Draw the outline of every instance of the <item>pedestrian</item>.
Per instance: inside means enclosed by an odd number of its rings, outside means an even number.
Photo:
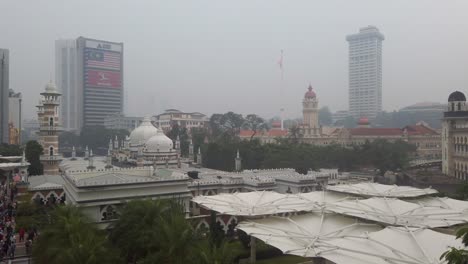
[[[26,254],[27,255],[31,255],[32,241],[33,240],[28,240],[25,242]]]
[[[22,226],[19,230],[19,242],[23,242],[24,240],[25,230]]]

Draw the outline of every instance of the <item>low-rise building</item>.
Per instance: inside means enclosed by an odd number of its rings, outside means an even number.
[[[104,126],[109,129],[124,129],[128,131],[131,131],[140,125],[143,120],[143,117],[129,117],[119,113],[115,113],[104,118]]]
[[[190,128],[205,128],[208,124],[209,120],[207,116],[201,113],[197,112],[183,112],[179,110],[175,109],[167,109],[161,114],[154,116],[154,120],[158,128],[163,130],[164,132],[168,132],[175,124],[181,127],[185,127],[190,132]]]

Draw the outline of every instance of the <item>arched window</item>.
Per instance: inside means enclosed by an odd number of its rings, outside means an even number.
[[[450,110],[455,111],[455,103],[452,102],[451,107],[452,109]]]
[[[49,120],[49,126],[51,126],[52,128],[53,124],[53,117],[50,117]]]
[[[54,149],[51,145],[51,147],[49,147],[49,155],[52,156],[54,155]]]

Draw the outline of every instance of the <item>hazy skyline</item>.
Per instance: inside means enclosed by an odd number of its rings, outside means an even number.
[[[368,25],[376,25],[385,36],[383,44],[383,109],[392,110],[422,101],[445,102],[450,92],[457,90],[468,92],[468,1],[413,0],[381,1],[370,0],[342,1],[150,1],[12,1],[0,0],[2,9],[0,47],[10,49],[10,88],[23,93],[25,118],[35,117],[35,105],[44,86],[55,72],[54,43],[56,39],[82,36],[124,43],[124,86],[128,100],[125,108],[128,115],[156,114],[167,108],[176,108],[185,111],[197,111],[208,114],[233,111],[245,114],[256,113],[266,117],[277,115],[280,107],[285,107],[286,117],[298,117],[301,112],[301,100],[310,82],[317,93],[321,106],[328,105],[333,111],[347,109],[348,95],[348,46],[345,37]],[[278,59],[284,49],[284,89],[281,93],[281,80]]]

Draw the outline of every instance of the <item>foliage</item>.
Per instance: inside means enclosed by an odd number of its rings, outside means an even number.
[[[300,127],[296,125],[297,126],[291,126],[289,129],[289,142],[293,144],[298,144],[300,140],[303,136]]]
[[[332,114],[330,110],[327,106],[323,106],[325,107],[320,108],[318,114],[319,121],[320,125],[331,125],[333,120],[332,119]]]
[[[197,263],[202,264],[229,264],[233,263],[234,255],[235,254],[229,244],[226,240],[222,240],[218,246],[214,246],[208,241],[205,240],[200,243],[199,250],[198,259]]]
[[[59,143],[61,147],[67,147],[80,146],[80,136],[76,134],[73,132],[68,131],[64,131],[60,133],[59,138]]]
[[[40,157],[43,153],[43,149],[41,145],[36,141],[28,141],[25,148],[25,155],[26,159],[30,164],[29,168],[28,166],[29,175],[42,175],[43,173],[43,167],[41,162],[40,161]]]
[[[382,127],[402,127],[414,124],[421,121],[428,123],[430,127],[436,128],[440,128],[443,111],[423,111],[417,112],[399,111],[387,112],[383,111],[385,112],[380,112],[372,122],[376,125]]]
[[[253,131],[253,133],[251,136],[250,140],[252,140],[257,133],[268,129],[268,125],[263,118],[260,117],[254,114],[250,114],[246,116],[244,123],[242,126],[242,128]]]
[[[211,130],[210,141],[215,141],[227,139],[232,139],[238,137],[239,132],[245,121],[242,115],[232,112],[228,112],[224,114],[213,114],[209,121],[209,125]]]
[[[238,148],[244,164],[242,168],[249,169],[293,168],[302,173],[321,168],[338,168],[341,170],[350,170],[360,168],[374,167],[380,170],[382,174],[389,170],[397,170],[405,168],[407,166],[409,158],[411,152],[415,151],[414,146],[402,141],[390,142],[383,140],[376,140],[372,143],[368,142],[365,144],[352,147],[345,147],[338,145],[332,145],[320,146],[298,143],[292,144],[290,139],[285,139],[276,144],[260,144],[259,140],[243,141],[211,142],[206,145],[204,155],[204,165],[210,168],[230,171],[234,170],[234,160]]]
[[[35,228],[40,227],[47,225],[48,221],[48,208],[44,206],[39,205],[34,201],[32,199],[32,194],[25,194],[18,197],[18,204],[16,212],[16,226],[25,228],[27,230],[31,228]]]
[[[190,263],[194,252],[194,241],[196,237],[194,231],[189,223],[185,218],[182,207],[177,201],[159,200],[134,200],[125,205],[121,212],[120,218],[114,225],[110,237],[113,244],[120,249],[122,256],[126,258],[128,262],[135,263]]]
[[[189,153],[189,147],[190,141],[188,133],[187,128],[183,127],[181,127],[177,124],[173,124],[171,129],[167,134],[168,137],[174,142],[174,146],[177,139],[178,137],[180,141],[181,155],[187,157]]]
[[[18,145],[12,145],[4,143],[1,143],[0,146],[0,155],[3,156],[18,156],[22,155],[22,150],[20,146]]]
[[[468,263],[468,251],[464,249],[459,249],[452,247],[447,251],[445,252],[441,255],[440,260],[445,259],[447,262],[447,264],[464,264]],[[465,247],[468,246],[468,226],[465,226],[461,228],[456,232],[456,238],[459,239],[461,238],[463,243]]]
[[[111,263],[120,263],[110,247],[103,231],[99,230],[81,213],[77,207],[67,206],[61,206],[55,208],[50,218],[51,222],[41,232],[41,234],[33,245],[32,255],[35,263],[62,264],[62,263],[73,264],[77,264],[86,263],[90,264]]]

